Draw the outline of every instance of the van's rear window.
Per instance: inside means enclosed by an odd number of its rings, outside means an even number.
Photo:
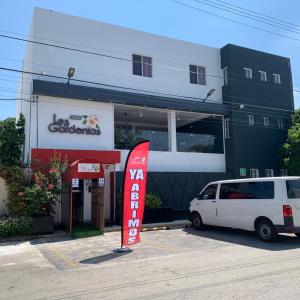
[[[239,182],[227,183],[221,184],[220,193],[219,199],[274,199],[274,182],[270,181],[266,181],[256,182],[250,181],[252,182]]]
[[[287,194],[288,198],[292,199],[299,198],[300,200],[300,180],[287,180],[286,183],[287,190]]]

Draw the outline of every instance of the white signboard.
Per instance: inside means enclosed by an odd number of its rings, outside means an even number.
[[[105,182],[104,178],[98,178],[98,183],[99,187],[103,187]]]
[[[77,178],[73,178],[72,181],[72,188],[79,188],[79,179]]]
[[[78,163],[78,172],[83,173],[87,173],[85,172],[91,173],[95,173],[100,172],[100,164],[96,163]]]

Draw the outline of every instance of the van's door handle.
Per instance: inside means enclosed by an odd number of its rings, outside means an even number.
[[[212,203],[216,203],[216,200],[213,200]]]

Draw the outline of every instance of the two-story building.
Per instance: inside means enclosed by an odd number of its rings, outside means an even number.
[[[227,45],[221,49],[200,45],[38,8],[34,12],[24,59],[22,77],[20,83],[20,96],[23,100],[18,102],[17,113],[23,112],[26,119],[26,138],[24,150],[24,161],[28,163],[35,161],[47,161],[55,149],[67,156],[70,164],[82,159],[93,158],[103,167],[105,180],[104,191],[105,220],[113,222],[118,218],[122,184],[122,173],[129,149],[137,142],[144,139],[150,140],[148,191],[160,196],[164,206],[170,206],[179,212],[186,210],[189,200],[210,180],[223,178],[245,176],[265,176],[278,175],[282,172],[277,154],[279,146],[285,139],[288,119],[293,109],[292,83],[289,59],[233,45]],[[88,222],[92,219],[92,199],[89,179],[82,179],[76,191],[79,205],[72,213],[79,221]],[[63,203],[57,208],[56,221],[61,223],[64,214]]]

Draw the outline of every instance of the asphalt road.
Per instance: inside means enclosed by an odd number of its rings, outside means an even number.
[[[177,229],[175,230],[155,231],[142,233],[142,243],[133,247],[134,251],[128,254],[114,254],[111,250],[119,244],[119,232],[108,233],[103,236],[70,241],[64,237],[32,240],[28,242],[1,244],[0,249],[0,299],[158,299],[300,299],[300,240],[291,235],[282,236],[276,244],[266,244],[256,239],[255,235],[240,231],[225,229],[209,229],[203,232],[196,232],[192,229]]]

